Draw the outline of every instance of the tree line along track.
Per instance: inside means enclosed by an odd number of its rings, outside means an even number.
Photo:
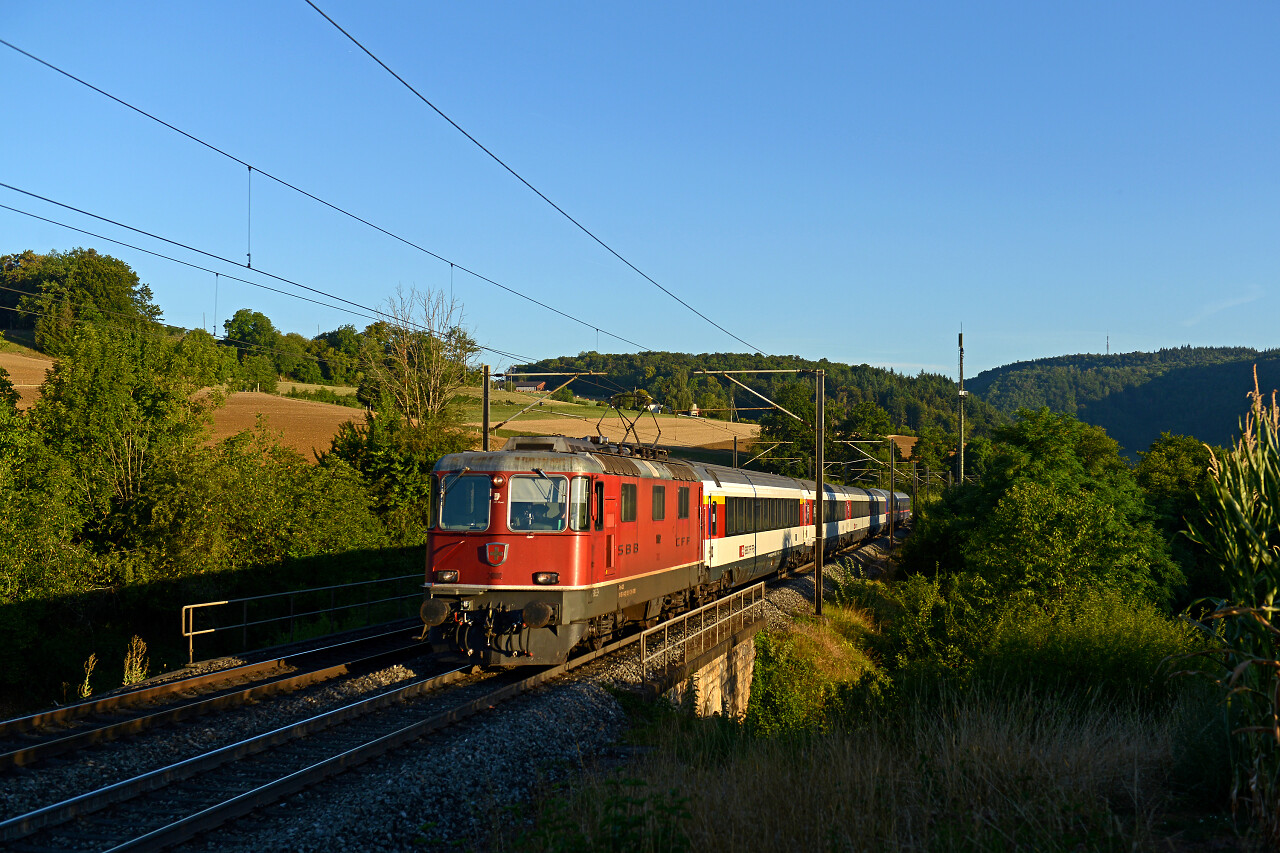
[[[175,845],[530,690],[571,670],[630,645],[639,635],[633,635],[557,666],[498,671],[472,676],[468,667],[413,681],[377,695],[41,809],[0,823],[0,840],[19,850],[155,850]]]
[[[223,710],[339,677],[387,665],[421,652],[421,645],[407,630],[398,629],[271,659],[166,682],[0,722],[0,770],[31,765],[45,759],[96,744],[137,734],[157,726]]]

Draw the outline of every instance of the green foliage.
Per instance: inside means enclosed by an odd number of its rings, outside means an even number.
[[[756,666],[748,708],[747,726],[761,737],[819,728],[825,724],[833,687],[827,680],[820,677],[818,666],[812,657],[804,654],[794,638],[786,634],[763,633],[756,636]]]
[[[209,341],[191,343],[185,348],[147,328],[118,331],[87,325],[72,330],[30,416],[48,449],[68,465],[93,512],[101,517],[138,497],[153,467],[202,441],[207,434],[210,408],[218,402],[216,396],[194,394],[212,380],[211,370],[198,367],[207,361],[191,352],[207,346]]]
[[[1185,534],[1189,519],[1199,515],[1199,495],[1207,493],[1210,484],[1209,467],[1212,458],[1210,449],[1200,441],[1187,436],[1176,436],[1165,432],[1144,452],[1139,452],[1140,461],[1136,470],[1136,478],[1154,512],[1156,526],[1169,544],[1171,555],[1187,579],[1186,589],[1179,598],[1179,604],[1185,605],[1202,598],[1222,598],[1226,596],[1225,579],[1220,567],[1209,556],[1203,547],[1192,542]]]
[[[364,408],[355,394],[338,394],[327,388],[322,388],[307,390],[294,388],[284,393],[287,397],[355,408]]]
[[[383,529],[373,511],[369,494],[356,472],[336,459],[323,466],[309,465],[299,453],[276,445],[273,436],[261,429],[234,436],[207,451],[180,456],[156,474],[144,495],[130,505],[126,516],[124,544],[144,555],[145,577],[133,576],[134,582],[237,570],[323,554],[380,547],[386,541]]]
[[[976,661],[975,675],[990,684],[1021,685],[1062,693],[1077,692],[1117,700],[1133,693],[1152,703],[1169,699],[1177,686],[1170,677],[1172,670],[1186,668],[1185,656],[1202,647],[1190,624],[1167,617],[1148,601],[1111,590],[1076,590],[1048,605],[1016,604],[1006,608],[990,632],[988,644]]]
[[[1205,620],[1206,630],[1215,645],[1215,657],[1222,667],[1219,683],[1225,695],[1231,732],[1234,778],[1232,794],[1235,806],[1253,818],[1272,847],[1280,843],[1280,700],[1280,608],[1276,600],[1280,590],[1280,509],[1275,498],[1280,492],[1280,410],[1273,395],[1269,407],[1255,384],[1251,411],[1242,424],[1241,436],[1232,450],[1212,458],[1210,487],[1201,499],[1202,517],[1192,522],[1192,536],[1223,569],[1228,595]]]
[[[140,283],[135,272],[124,262],[91,249],[76,248],[65,253],[53,252],[43,256],[29,251],[0,258],[0,318],[11,328],[34,328],[36,347],[51,355],[60,355],[76,326],[82,322],[98,322],[120,327],[131,327],[153,323],[159,318],[160,311],[153,303],[150,288]]]
[[[797,621],[789,630],[763,632],[755,637],[756,655],[754,675],[745,721],[746,731],[755,737],[771,737],[823,730],[855,702],[864,706],[878,697],[882,684],[881,672],[861,648],[858,620],[834,607],[831,620],[824,623]]]
[[[557,792],[541,803],[533,829],[510,842],[512,849],[550,853],[615,853],[619,851],[636,851],[640,853],[680,853],[692,849],[682,823],[689,819],[688,798],[674,790],[651,791],[642,779],[607,779],[603,795],[594,803],[586,806],[592,813],[592,823],[585,824],[577,816],[565,796]]]
[[[1044,690],[1119,701],[1134,698],[1152,704],[1167,700],[1176,686],[1169,677],[1172,668],[1185,668],[1184,658],[1202,646],[1188,624],[1165,615],[1147,599],[1115,590],[1077,587],[1045,600],[1028,594],[998,597],[979,575],[963,574],[930,579],[915,575],[894,583],[855,579],[838,584],[837,597],[872,614],[878,632],[868,637],[871,649],[903,680],[918,687],[943,681],[985,684],[987,688],[1016,694],[1026,690]]]
[[[1119,590],[1168,602],[1184,581],[1155,528],[1150,511],[1131,471],[1119,456],[1117,444],[1100,429],[1045,410],[1019,413],[1018,422],[993,431],[994,447],[981,482],[950,489],[939,502],[921,508],[916,526],[899,557],[906,570],[924,574],[971,572],[988,584],[997,597],[1025,593],[1040,599],[1060,595],[1073,588],[1094,586]]]
[[[556,391],[550,395],[550,399],[570,403],[574,402],[575,397],[571,389],[567,386]]]
[[[416,544],[424,541],[430,522],[431,471],[440,456],[471,448],[471,438],[462,430],[429,422],[412,427],[393,410],[386,413],[368,413],[362,425],[348,422],[341,425],[333,440],[331,452],[320,454],[320,465],[345,464],[356,470],[367,484],[377,512],[395,542],[401,544]]]

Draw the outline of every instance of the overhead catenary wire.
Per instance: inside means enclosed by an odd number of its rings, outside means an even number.
[[[224,343],[233,344],[238,349],[252,350],[259,353],[275,354],[312,361],[322,365],[334,365],[338,362],[305,352],[280,349],[223,336],[217,339]],[[87,307],[99,314],[122,318],[126,320],[143,322],[145,318],[132,314],[102,308],[89,302],[76,302],[66,300],[72,307],[81,308]],[[6,311],[39,317],[56,317],[52,312],[38,311],[18,306],[0,306],[0,311]],[[156,321],[152,321],[168,329],[176,330],[185,334],[197,330]],[[34,296],[38,294],[16,288],[0,285],[0,291],[12,292],[26,296]],[[101,323],[100,325],[123,331],[133,331],[130,327],[124,326],[117,323]],[[68,321],[77,324],[91,324],[96,322],[88,318],[74,317]],[[166,336],[162,331],[157,331],[154,336],[161,337]]]
[[[194,269],[215,274],[215,284],[219,278],[226,278],[274,293],[308,302],[340,312],[380,322],[386,321],[386,315],[377,316],[334,305],[225,273],[220,272],[158,252],[140,247],[120,240],[102,235],[7,205],[0,204],[0,208],[24,215],[44,222],[118,245]],[[477,344],[478,349],[515,361],[529,361],[528,357]],[[13,288],[0,288],[9,290]]]
[[[368,56],[427,106],[535,194],[585,234],[637,274],[705,321],[754,352],[764,352],[759,348],[754,346],[716,322],[644,272],[558,205],[434,104],[316,5],[312,0],[304,1]]]
[[[260,269],[252,271],[267,277],[360,309],[356,311],[338,306],[326,304],[304,296],[224,274],[223,276],[283,295],[314,303],[336,310],[384,322],[389,319],[387,313],[281,276]],[[1,187],[80,214],[160,241],[233,266],[248,269],[246,265],[218,255],[90,212],[5,183],[0,182]],[[120,241],[98,235],[5,205],[0,205],[6,209],[122,245],[129,245]],[[215,271],[138,247],[129,246],[134,249],[206,272]],[[480,349],[514,360],[527,362],[533,359],[477,344]],[[419,327],[417,331],[426,331]]]
[[[651,351],[652,349],[545,303],[441,255],[291,183],[259,168],[217,146],[182,129],[1,38],[0,44],[135,112],[204,147],[247,168],[250,176],[250,203],[249,236],[251,240],[251,189],[253,172],[379,232],[386,236],[450,266],[451,288],[453,269],[457,269],[493,286],[585,327],[605,334],[642,351]],[[251,269],[251,254],[246,252],[248,263],[236,265]],[[251,250],[251,244],[246,247]]]

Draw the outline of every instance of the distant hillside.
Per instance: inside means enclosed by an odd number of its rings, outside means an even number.
[[[577,395],[605,399],[615,392],[637,388],[647,390],[654,400],[679,411],[696,404],[707,414],[725,418],[730,384],[722,378],[697,375],[698,369],[743,370],[825,369],[826,373],[826,399],[845,412],[864,402],[873,402],[885,410],[895,429],[905,428],[917,433],[927,429],[958,435],[956,382],[945,375],[922,373],[911,376],[867,365],[849,365],[823,360],[817,363],[794,356],[769,356],[732,353],[697,354],[650,352],[634,354],[604,354],[587,352],[512,369],[532,372],[601,370],[608,376],[578,379],[571,387]],[[966,430],[971,436],[984,434],[1004,419],[988,404],[971,398],[966,407]],[[772,400],[783,385],[801,380],[793,374],[759,373],[735,377]],[[738,420],[757,420],[762,413],[751,408],[765,405],[740,387],[734,395]]]
[[[1238,433],[1238,419],[1247,408],[1245,393],[1253,388],[1252,370],[1255,363],[1263,390],[1280,387],[1280,349],[1182,347],[1150,353],[1141,352],[1111,355],[1081,354],[1018,363],[985,371],[966,383],[966,388],[1006,415],[1020,408],[1048,407],[1105,428],[1130,454],[1145,449],[1164,431],[1192,436],[1211,444],[1226,444]]]

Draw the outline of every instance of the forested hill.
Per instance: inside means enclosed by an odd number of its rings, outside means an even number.
[[[1252,369],[1256,363],[1263,391],[1280,387],[1280,349],[1262,350],[1240,347],[1182,347],[1150,353],[1137,352],[1111,355],[1081,354],[1021,362],[985,371],[965,383],[967,388],[1005,415],[1022,408],[1047,407],[1105,428],[1130,453],[1147,448],[1163,431],[1189,435],[1211,444],[1227,444],[1238,432],[1238,420],[1247,408],[1245,393],[1253,387]]]
[[[826,370],[826,400],[842,414],[851,412],[863,403],[874,403],[886,412],[893,428],[920,434],[928,429],[958,435],[956,382],[946,376],[923,373],[911,376],[872,366],[810,361],[799,357],[733,353],[691,354],[652,351],[634,354],[602,354],[595,351],[543,361],[514,369],[531,372],[602,371],[608,376],[578,379],[570,388],[580,396],[604,399],[616,392],[636,388],[646,390],[655,401],[676,410],[686,410],[695,404],[707,415],[727,418],[729,382],[722,378],[698,375],[697,370],[749,370],[822,369]],[[736,376],[751,388],[776,401],[783,386],[801,381],[813,382],[790,374],[760,374]],[[991,426],[1003,420],[989,405],[973,399],[966,409],[967,433],[985,435]],[[734,396],[738,420],[758,420],[763,413],[750,408],[766,405],[739,387]]]

